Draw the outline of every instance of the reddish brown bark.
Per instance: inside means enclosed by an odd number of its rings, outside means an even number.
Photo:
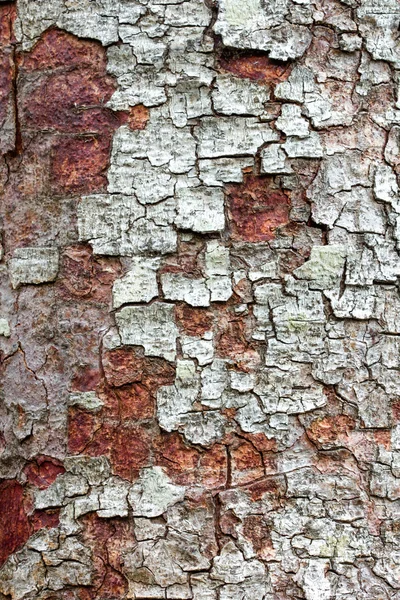
[[[234,239],[252,242],[261,242],[273,239],[277,228],[288,223],[290,203],[287,195],[282,191],[273,187],[270,178],[247,176],[242,184],[228,186],[227,191],[228,195],[231,230]]]

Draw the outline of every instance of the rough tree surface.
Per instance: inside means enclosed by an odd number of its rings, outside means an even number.
[[[2,241],[0,259],[0,600],[116,600],[120,599],[211,600],[400,600],[400,2],[396,0],[0,0],[0,225]]]

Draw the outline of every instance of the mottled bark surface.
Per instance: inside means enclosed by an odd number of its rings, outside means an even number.
[[[0,600],[298,600],[400,600],[400,4],[395,0],[9,0],[0,3]]]

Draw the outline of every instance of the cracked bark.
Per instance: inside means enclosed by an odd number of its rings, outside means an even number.
[[[400,9],[396,0],[305,0],[215,0],[83,0],[0,1],[0,365],[0,598],[7,600],[99,600],[147,598],[206,600],[287,600],[400,599],[399,518],[400,487],[399,230]]]

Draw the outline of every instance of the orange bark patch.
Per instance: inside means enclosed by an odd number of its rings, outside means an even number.
[[[199,255],[204,249],[204,243],[202,240],[194,239],[188,242],[182,241],[179,242],[177,253],[166,257],[164,264],[160,270],[160,274],[168,272],[171,273],[180,273],[190,277],[202,277],[202,271],[199,264]]]
[[[174,482],[180,485],[189,485],[198,484],[203,486],[208,489],[216,489],[225,485],[227,474],[227,460],[226,451],[223,445],[219,444],[214,444],[208,451],[201,452],[186,444],[178,433],[164,434],[154,443],[154,448],[156,464],[163,467]]]
[[[12,4],[7,4],[0,7],[0,46],[8,45],[15,42],[14,29],[14,23],[17,15],[16,10],[16,6]]]
[[[264,517],[261,515],[250,515],[244,519],[243,534],[246,538],[250,540],[257,555],[259,557],[264,560],[270,560],[274,558],[275,554],[270,534],[270,530],[265,521]]]
[[[106,351],[103,355],[102,363],[107,381],[111,386],[118,387],[130,383],[141,381],[143,376],[145,357],[137,352],[132,347],[122,347],[110,351]]]
[[[109,384],[115,387],[123,386],[128,383],[132,383],[141,381],[148,384],[155,392],[158,387],[166,385],[172,385],[175,377],[175,368],[169,363],[163,359],[151,358],[146,357],[134,348],[128,347],[122,347],[114,350],[106,351],[103,355],[102,361],[106,379]]]
[[[268,452],[275,451],[277,448],[276,440],[274,438],[270,439],[263,433],[243,433],[242,436],[249,440],[256,449],[261,452]]]
[[[0,122],[4,123],[8,120],[10,123],[10,128],[13,128],[14,109],[13,108],[13,90],[12,83],[14,71],[14,67],[11,47],[0,47]],[[2,154],[14,148],[11,144],[4,145],[4,141],[1,144],[1,150]]]
[[[0,482],[0,566],[6,561],[9,556],[20,549],[34,532],[44,528],[51,528],[56,527],[59,523],[59,510],[39,510],[32,512],[31,500],[29,496],[25,496],[23,487],[17,480],[4,480]],[[47,487],[47,482],[44,486],[42,477],[40,484],[40,489]],[[54,477],[54,473],[50,476],[46,475],[51,479]]]
[[[235,313],[231,306],[225,309],[221,309],[218,313],[218,323],[216,328],[217,334],[215,344],[217,355],[223,358],[230,358],[236,362],[237,367],[246,371],[259,365],[260,359],[259,355],[248,340],[248,335],[249,325],[244,317]]]
[[[91,247],[87,245],[79,245],[66,248],[63,253],[61,260],[61,271],[57,283],[62,297],[69,300],[84,299],[88,301],[109,303],[111,296],[111,288],[113,283],[121,274],[121,266],[119,260],[114,258],[94,256]]]
[[[229,213],[232,236],[236,239],[251,242],[260,242],[272,240],[275,236],[276,229],[289,221],[289,214],[290,202],[288,196],[282,191],[272,187],[270,178],[247,176],[242,184],[228,186],[227,190],[229,203]]]
[[[138,426],[138,421],[154,418],[156,390],[161,386],[173,384],[176,368],[165,360],[146,357],[135,348],[125,347],[104,352],[102,362],[106,381],[97,386],[97,393],[104,405],[100,412],[92,413],[73,406],[69,412],[69,451],[74,454],[85,453],[91,456],[107,455],[111,461],[114,473],[131,480],[137,476],[139,469],[148,464],[150,457],[152,436],[147,429],[148,424]]]
[[[241,524],[241,520],[236,516],[232,510],[228,510],[221,515],[220,522],[220,527],[222,532],[233,537],[234,538],[238,538],[237,530],[237,526]]]
[[[104,72],[96,72],[93,68],[84,66],[86,68],[71,72],[66,71],[45,73],[38,77],[39,84],[35,88],[30,78],[26,77],[25,89],[22,88],[23,97],[21,109],[25,128],[37,130],[52,130],[62,133],[96,133],[113,131],[121,124],[118,114],[105,107],[104,103],[109,100],[115,88],[113,79]]]
[[[115,392],[119,399],[120,405],[120,412],[122,420],[130,420],[128,419],[139,420],[154,418],[155,408],[154,396],[147,386],[139,383],[118,388]]]
[[[154,396],[147,386],[140,383],[132,383],[116,388],[112,388],[104,391],[104,393],[100,393],[100,397],[105,399],[105,408],[108,417],[112,415],[120,418],[124,421],[129,420],[137,420],[148,419],[154,416],[155,408]]]
[[[108,422],[102,422],[98,415],[91,415],[82,410],[72,409],[69,416],[69,439],[68,444],[69,450],[73,455],[82,453],[92,456],[107,456],[110,460],[114,474],[129,480],[136,478],[140,469],[148,464],[150,452],[150,434],[143,428],[139,428],[129,424],[116,424]]]
[[[65,472],[65,470],[60,460],[49,457],[43,455],[39,455],[32,461],[27,464],[24,469],[25,474],[29,483],[40,489],[45,489],[51,485],[59,475]]]
[[[194,308],[184,303],[175,305],[175,312],[176,322],[179,328],[182,329],[185,334],[191,336],[203,336],[208,331],[212,330],[213,320],[213,313],[206,309],[198,308]]]
[[[196,479],[196,471],[198,467],[199,459],[199,451],[185,444],[181,437],[178,433],[164,434],[155,442],[154,447],[156,460],[156,464],[163,467],[174,482],[180,485],[189,485],[194,483]]]
[[[64,31],[57,29],[51,29],[46,32],[29,53],[23,54],[19,57],[19,66],[24,68],[25,71],[30,72],[47,69],[55,70],[60,69],[64,70],[67,66],[70,69],[93,69],[97,72],[105,71],[106,67],[106,57],[101,45],[87,40],[80,39]]]
[[[31,524],[34,531],[37,531],[43,528],[56,528],[59,524],[59,510],[36,510],[32,516],[31,520]]]
[[[15,480],[3,480],[0,484],[0,565],[14,552],[24,545],[30,535],[30,525],[24,507],[24,494],[22,485]]]
[[[390,451],[391,449],[391,431],[379,430],[375,431],[374,432],[374,438],[377,444],[382,445],[385,449]]]
[[[395,421],[400,421],[400,400],[394,400],[394,402],[392,404],[392,414]]]
[[[333,442],[344,436],[355,427],[355,420],[345,415],[338,415],[336,416],[329,416],[313,421],[307,431],[308,437],[315,443],[319,443],[321,444]]]
[[[105,190],[107,183],[106,173],[108,168],[111,145],[110,136],[91,136],[79,138],[75,137],[67,138],[61,137],[54,143],[51,168],[52,186],[55,192],[60,193],[64,191],[69,193],[92,192],[100,190]]]
[[[131,130],[143,130],[146,126],[149,119],[149,109],[141,104],[130,108],[128,117],[127,118],[127,123]]]
[[[0,150],[2,154],[14,150],[15,144],[15,120],[14,97],[13,80],[15,71],[14,60],[14,51],[12,45],[15,40],[13,34],[13,26],[16,15],[16,11],[15,6],[11,5],[0,6],[0,122],[3,128],[2,138],[0,141]]]
[[[82,537],[86,545],[92,549],[93,557],[94,574],[92,585],[87,588],[85,594],[81,595],[82,600],[90,600],[110,598],[125,598],[128,588],[127,582],[122,572],[123,565],[122,552],[129,547],[133,547],[134,539],[132,524],[126,519],[115,518],[106,520],[99,517],[93,512],[82,518],[83,530]]]
[[[54,29],[46,32],[30,53],[21,53],[18,58],[20,76],[18,92],[21,127],[24,141],[33,131],[51,135],[51,147],[50,182],[54,193],[86,193],[105,189],[107,184],[106,172],[108,167],[112,136],[118,127],[133,117],[127,112],[113,112],[105,106],[116,88],[115,79],[107,73],[105,49],[99,43],[80,39],[68,33]]]
[[[278,505],[281,498],[284,497],[286,489],[285,484],[283,478],[279,477],[272,477],[267,479],[253,483],[247,489],[253,502],[256,502],[263,499],[265,496],[270,501],[275,500]]]
[[[266,83],[278,83],[287,79],[290,73],[291,68],[286,64],[271,60],[265,54],[261,54],[254,52],[247,52],[225,52],[220,59],[220,65],[223,70],[230,72],[239,77]]]
[[[68,445],[69,452],[73,454],[79,454],[84,452],[86,446],[92,438],[94,433],[100,426],[94,414],[88,412],[77,408],[71,408],[69,411]]]
[[[0,78],[0,120],[3,124],[3,134],[0,144],[0,151],[16,150],[9,158],[8,176],[2,200],[3,231],[7,252],[12,253],[16,247],[34,245],[49,245],[49,241],[57,239],[60,246],[67,246],[70,239],[76,239],[76,206],[67,196],[106,190],[112,137],[116,129],[130,118],[129,112],[114,112],[104,106],[117,87],[115,79],[106,72],[106,50],[98,42],[78,39],[75,35],[54,29],[46,31],[31,51],[17,53],[18,77],[15,82],[17,87],[19,130],[14,132],[14,110],[12,78],[12,54],[15,50],[8,41],[11,35],[10,16],[11,6],[0,6],[0,63],[2,67]]]
[[[263,465],[261,456],[253,446],[248,442],[244,442],[240,443],[236,442],[230,449],[231,462],[232,484],[235,485],[247,484],[255,480],[263,477],[264,473]]]
[[[76,391],[90,391],[95,390],[99,383],[100,383],[101,375],[99,368],[94,367],[86,365],[85,366],[79,367],[77,369],[71,383],[71,390]]]
[[[199,480],[204,487],[211,490],[225,486],[227,481],[227,457],[226,448],[221,444],[214,444],[213,446],[202,454],[200,459],[199,476]]]

